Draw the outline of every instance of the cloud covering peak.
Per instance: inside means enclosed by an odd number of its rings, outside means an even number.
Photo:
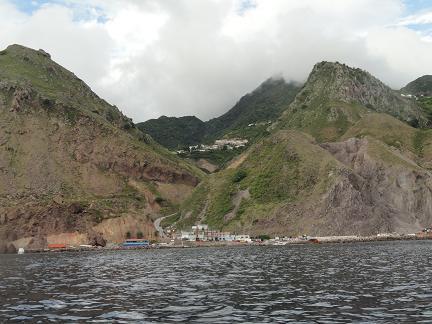
[[[98,94],[119,107],[137,122],[164,115],[172,116],[195,115],[203,119],[208,119],[224,113],[243,95],[252,90],[270,76],[282,74],[286,80],[304,81],[315,63],[322,60],[343,62],[367,70],[391,86],[397,88],[424,74],[432,74],[432,45],[429,26],[432,8],[423,7],[414,12],[406,2],[398,0],[290,0],[159,0],[92,0],[88,1],[76,0],[29,1],[27,7],[8,0],[0,0],[0,48],[15,43],[47,50],[55,60],[74,72],[91,86]]]

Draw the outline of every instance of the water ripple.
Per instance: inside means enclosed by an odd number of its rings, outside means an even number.
[[[271,323],[332,323],[365,322],[383,323],[394,322],[432,322],[432,259],[430,242],[394,242],[388,243],[325,245],[243,247],[229,248],[207,248],[166,250],[88,252],[79,254],[0,255],[0,322],[50,321],[59,322],[173,323],[178,322],[201,323],[235,323],[248,322]]]

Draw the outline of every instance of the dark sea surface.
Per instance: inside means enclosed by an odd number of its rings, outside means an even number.
[[[432,242],[413,241],[405,242],[306,245],[298,246],[263,246],[150,250],[10,255],[0,255],[0,322],[103,322],[172,323],[177,322],[200,323],[234,323],[238,322],[279,323],[332,323],[365,322],[374,323],[417,322],[432,323]]]

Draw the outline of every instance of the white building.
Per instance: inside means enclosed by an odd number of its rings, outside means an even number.
[[[244,243],[248,243],[252,241],[249,235],[244,234],[236,235],[232,234],[229,232],[222,232],[215,230],[210,230],[207,224],[199,224],[192,226],[191,231],[181,231],[180,239],[190,241],[228,241],[226,242],[238,241]]]
[[[196,239],[195,234],[193,232],[181,231],[180,239],[183,241],[195,241]]]
[[[238,241],[245,243],[249,243],[252,242],[252,241],[249,235],[241,234],[242,235],[237,235],[235,236],[235,240]]]
[[[244,147],[248,142],[248,140],[246,139],[239,139],[233,138],[235,139],[224,139],[216,140],[214,144],[220,147],[226,146],[239,147]]]

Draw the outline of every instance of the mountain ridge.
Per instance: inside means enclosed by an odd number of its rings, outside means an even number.
[[[203,176],[202,172],[174,156],[141,131],[114,106],[101,99],[87,86],[73,74],[51,60],[48,53],[14,45],[0,52],[0,238],[0,251],[12,243],[36,248],[43,247],[48,243],[69,242],[84,244],[91,242],[121,242],[128,231],[132,233],[143,232],[148,238],[155,238],[152,217],[181,202],[198,183]]]
[[[148,239],[157,239],[152,221],[157,216],[177,213],[166,221],[181,229],[202,221],[213,228],[254,234],[295,235],[368,235],[383,232],[414,232],[432,224],[432,130],[427,128],[429,116],[418,99],[403,96],[388,87],[367,72],[338,63],[322,62],[315,66],[304,85],[287,83],[283,80],[268,80],[253,92],[241,98],[233,108],[213,123],[212,133],[201,135],[211,127],[192,116],[181,118],[187,125],[195,123],[197,136],[209,141],[215,137],[248,135],[254,140],[232,162],[227,164],[218,172],[206,175],[190,163],[177,157],[144,133],[116,108],[100,98],[76,76],[51,60],[48,53],[14,45],[0,53],[0,250],[8,249],[12,245],[34,248],[60,242],[103,244],[107,242],[121,242],[126,236],[142,234]],[[180,137],[187,140],[199,140],[189,133],[182,134],[183,126],[170,117],[160,117],[166,124],[156,135]],[[259,117],[262,123],[249,123]],[[173,130],[169,123],[173,121],[177,128]]]

